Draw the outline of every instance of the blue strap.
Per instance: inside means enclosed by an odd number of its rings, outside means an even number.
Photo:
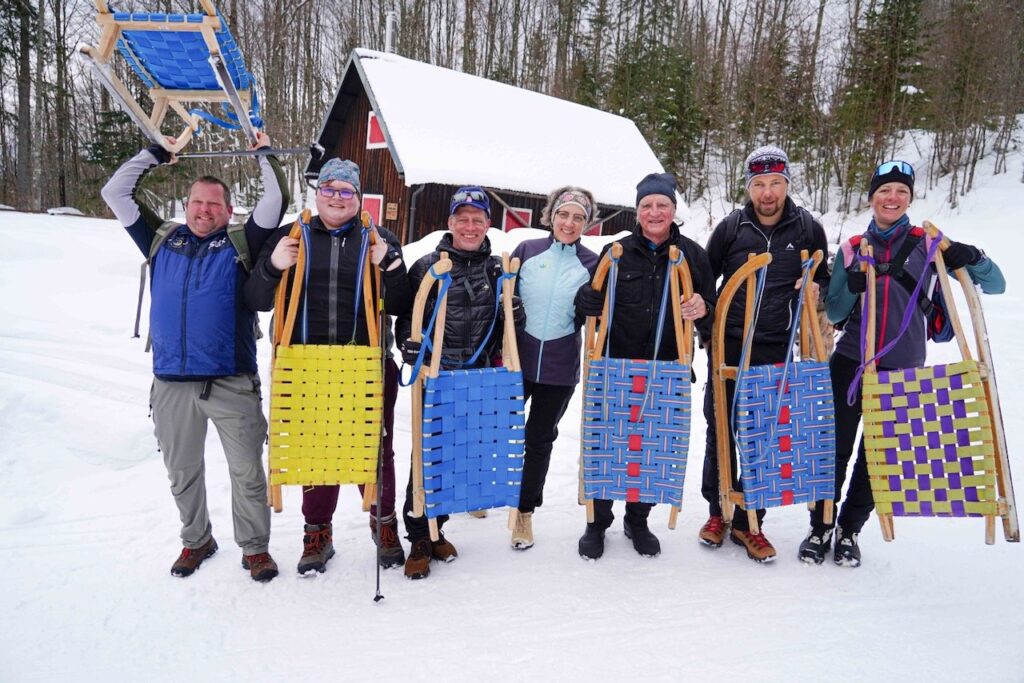
[[[355,343],[358,321],[358,312],[360,308],[367,250],[368,250],[369,232],[369,228],[363,228],[362,230],[360,251],[358,261],[355,296],[353,311],[353,325],[351,337],[351,342]],[[366,314],[369,315],[369,310]]]
[[[608,314],[607,319],[602,325],[607,329],[604,355],[607,359],[610,354],[610,331],[614,313],[616,293],[616,287],[619,259],[609,250],[609,254],[611,261],[608,276]]]
[[[452,282],[450,272],[439,276],[434,270],[432,265],[429,273],[441,283],[432,313],[426,329],[422,333],[422,339],[419,351],[409,380],[404,380],[399,372],[399,382],[401,386],[410,386],[418,376],[423,364],[426,352],[431,349],[431,337],[438,313],[440,309],[440,304]]]
[[[311,256],[311,245],[310,224],[302,221],[300,214],[301,238],[305,246],[306,256],[304,267],[304,280],[302,296],[303,307],[302,314],[302,343],[306,345],[308,336],[308,298]]]
[[[756,278],[754,308],[754,314],[750,325],[745,334],[741,350],[741,354],[737,368],[737,375],[734,386],[738,389],[744,374],[744,369],[746,365],[758,319],[766,281],[767,267],[758,270]],[[739,439],[737,438],[736,417],[739,392],[734,389],[733,401],[730,407],[730,426],[737,451],[737,455],[741,462],[743,455]]]
[[[680,264],[683,260],[682,252],[680,252],[680,257],[674,261],[670,259],[666,271],[666,277],[663,288],[657,324],[657,328],[653,360],[657,360],[663,333],[665,317],[666,317],[668,296],[670,289],[671,278],[674,276],[674,268]]]

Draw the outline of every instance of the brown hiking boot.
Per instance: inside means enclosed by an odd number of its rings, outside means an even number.
[[[514,549],[519,550],[525,550],[531,548],[534,544],[534,538],[532,528],[532,512],[517,512],[515,525],[511,537],[511,544]]]
[[[730,535],[732,541],[738,545],[743,546],[746,550],[748,557],[757,562],[761,563],[765,563],[773,561],[776,555],[775,549],[762,533],[753,534],[748,531],[744,531],[733,528]]]
[[[468,512],[469,515],[475,518],[482,519],[488,517],[488,509],[484,509],[474,510]]]
[[[172,566],[170,570],[171,575],[179,577],[186,577],[191,575],[201,565],[204,560],[217,552],[218,546],[212,535],[209,540],[200,547],[195,549],[183,548],[179,556]]]
[[[396,515],[393,513],[381,520],[380,538],[377,556],[379,565],[383,568],[387,569],[401,565],[405,562],[405,554],[399,539]],[[373,541],[377,544],[377,519],[371,515],[369,523]]]
[[[335,554],[332,535],[332,524],[305,524],[303,540],[304,549],[296,570],[300,575],[312,571],[324,573],[327,563]]]
[[[412,543],[410,553],[408,558],[405,562],[404,569],[405,576],[409,579],[416,580],[426,578],[430,572],[430,563],[433,558],[430,537],[423,537]]]
[[[724,540],[726,529],[726,525],[723,516],[710,516],[701,529],[699,533],[699,541],[703,544],[715,548],[721,547]]]
[[[432,542],[431,549],[433,559],[446,563],[452,562],[458,557],[458,553],[454,545],[447,540],[443,534],[439,534],[439,541]]]
[[[249,570],[252,579],[259,582],[268,582],[278,575],[278,567],[276,563],[268,553],[264,552],[251,555],[243,555],[241,565],[243,569]]]

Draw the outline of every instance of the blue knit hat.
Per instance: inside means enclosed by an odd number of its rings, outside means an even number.
[[[361,194],[360,177],[360,170],[357,164],[351,161],[336,158],[332,158],[323,165],[320,171],[318,179],[318,187],[333,181],[342,181],[351,184],[356,192]]]
[[[651,173],[644,177],[636,186],[637,190],[636,203],[638,205],[644,197],[653,194],[659,194],[669,197],[674,205],[676,204],[676,187],[677,185],[675,176],[669,173]]]
[[[471,206],[483,210],[490,218],[490,202],[486,190],[478,186],[465,186],[459,188],[453,195],[451,199],[449,215],[454,215],[457,210],[464,206]]]
[[[779,174],[786,178],[787,183],[791,181],[788,156],[781,148],[773,145],[767,145],[758,148],[749,155],[745,162],[745,181],[748,188],[753,178],[758,175],[771,174]]]

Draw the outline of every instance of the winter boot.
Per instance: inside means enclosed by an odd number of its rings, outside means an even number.
[[[243,555],[241,565],[243,569],[249,570],[252,579],[258,582],[268,582],[278,575],[278,566],[269,553],[265,552],[251,555]]]
[[[762,533],[755,534],[745,531],[733,528],[730,534],[731,540],[736,544],[744,547],[749,558],[760,563],[765,563],[772,562],[776,555],[775,549]]]
[[[719,548],[723,543],[726,531],[726,524],[722,516],[717,516],[711,515],[702,527],[699,533],[699,541],[704,545],[715,548]]]
[[[512,547],[517,550],[525,550],[531,548],[534,544],[534,538],[532,528],[532,512],[523,512],[517,511],[515,525],[511,538]]]
[[[819,529],[812,527],[803,542],[799,545],[798,558],[805,563],[818,565],[822,564],[831,545],[833,529]]]
[[[588,523],[584,535],[579,539],[578,548],[579,555],[584,559],[597,560],[603,555],[604,547],[605,530],[598,527],[592,523]]]
[[[379,565],[383,568],[387,569],[401,565],[405,562],[405,554],[398,536],[398,527],[396,515],[393,513],[381,520],[380,537],[377,556]],[[371,515],[369,524],[372,538],[377,544],[377,519]]]
[[[217,552],[218,546],[212,535],[209,540],[200,547],[195,549],[183,548],[179,556],[172,566],[170,572],[173,576],[182,577],[190,576],[201,565],[204,560]]]
[[[474,510],[467,512],[471,516],[480,519],[485,519],[488,515],[488,509],[484,509]]]
[[[637,553],[645,557],[657,557],[660,553],[660,543],[658,539],[649,529],[646,523],[633,525],[628,522],[624,521],[624,532],[626,537],[632,540],[633,546]]]
[[[446,563],[453,562],[458,557],[458,553],[454,545],[446,539],[443,533],[439,533],[439,540],[431,543],[431,551],[433,559]]]
[[[428,577],[430,573],[430,563],[433,559],[430,537],[424,537],[411,542],[410,554],[405,562],[404,569],[405,576],[409,579],[416,580]]]
[[[860,533],[846,533],[840,527],[837,531],[837,538],[834,555],[834,561],[836,565],[851,567],[859,567],[861,563],[861,555],[857,540]]]
[[[332,537],[332,524],[305,524],[304,533],[303,539],[304,549],[296,570],[301,575],[313,571],[324,573],[327,563],[335,554]]]

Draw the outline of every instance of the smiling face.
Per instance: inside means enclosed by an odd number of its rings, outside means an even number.
[[[645,237],[653,243],[659,245],[668,239],[676,207],[671,198],[665,195],[651,194],[643,197],[637,207],[637,219]]]
[[[459,207],[454,214],[448,218],[448,227],[452,234],[453,247],[462,251],[471,252],[479,250],[487,233],[489,226],[489,219],[486,212],[478,208],[469,205]]]
[[[870,199],[870,203],[876,224],[881,228],[888,228],[901,218],[906,212],[912,199],[912,192],[908,186],[900,182],[889,182],[878,187]]]
[[[186,208],[186,218],[189,229],[198,237],[203,238],[222,228],[228,224],[233,208],[227,200],[224,189],[219,184],[197,181],[191,187]]]
[[[587,217],[583,209],[574,204],[564,204],[555,211],[552,217],[552,232],[555,239],[564,244],[572,244],[578,240],[586,225]]]
[[[752,179],[747,189],[756,215],[760,223],[764,226],[772,226],[780,220],[788,190],[788,182],[783,175],[774,173],[757,175]]]
[[[342,198],[340,194],[336,193],[331,197],[325,197],[318,188],[316,196],[316,208],[322,222],[328,229],[337,229],[349,221],[360,211],[360,197],[351,183],[339,180],[334,180],[319,186],[330,188],[334,190],[346,190],[354,193],[349,199]]]

